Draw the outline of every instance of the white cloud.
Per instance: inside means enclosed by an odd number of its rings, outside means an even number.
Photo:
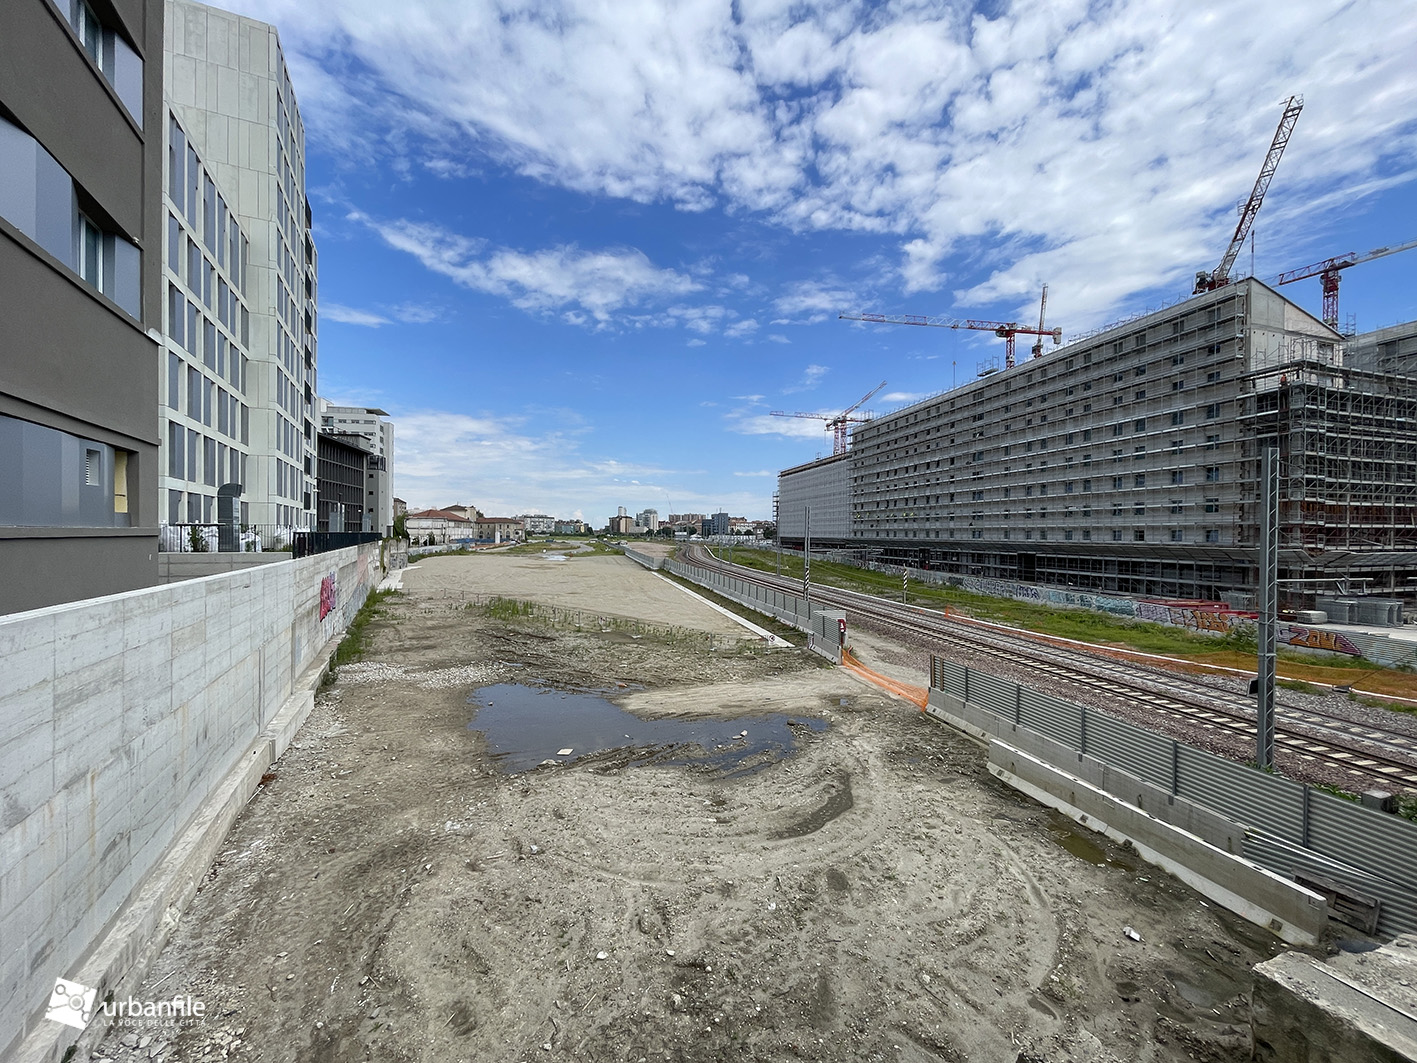
[[[806,368],[799,383],[782,389],[785,394],[794,393],[814,389],[825,375],[830,372],[830,368],[817,364],[810,364]]]
[[[732,474],[736,477],[769,477],[777,475],[773,471],[764,469],[755,471],[736,471]]]
[[[930,392],[917,392],[894,391],[884,393],[874,397],[873,401],[883,404],[910,404],[929,397]]]
[[[445,314],[437,308],[407,303],[385,309],[381,312],[348,307],[337,303],[323,302],[320,308],[322,318],[351,325],[376,328],[396,321],[411,324],[424,324],[443,320]]]
[[[789,410],[787,416],[774,416],[770,414],[744,411],[733,411],[725,416],[728,430],[745,435],[774,435],[789,438],[824,441],[830,448],[831,438],[826,427],[826,421],[834,414],[828,413],[819,417],[797,417]]]
[[[1248,193],[1287,93],[1305,90],[1309,101],[1261,219],[1273,247],[1312,238],[1317,224],[1286,204],[1366,186],[1375,176],[1417,173],[1417,18],[1409,7],[1381,0],[1161,4],[1153,0],[1018,2],[973,15],[944,0],[876,4],[703,0],[514,0],[453,6],[418,0],[309,4],[295,0],[242,0],[243,10],[279,24],[310,129],[355,161],[415,157],[422,168],[457,175],[497,165],[567,189],[701,210],[713,205],[765,214],[789,229],[879,232],[897,239],[896,278],[909,292],[953,291],[959,306],[1003,301],[1022,314],[1045,279],[1070,327],[1081,327],[1137,290],[1177,284],[1219,259],[1233,225],[1232,205]],[[581,305],[594,319],[686,279],[622,252],[498,251],[483,259],[455,242],[427,248],[428,262],[474,287],[502,292],[530,307]],[[801,291],[784,296],[781,313],[823,315],[856,301],[823,289],[831,307]]]
[[[375,328],[391,323],[391,319],[373,312],[347,307],[337,303],[325,302],[320,307],[321,317],[326,320],[347,324]]]
[[[548,418],[538,417],[533,421],[504,417],[482,417],[437,410],[394,410],[390,410],[396,426],[395,492],[414,508],[447,505],[460,500],[501,516],[532,511],[563,515],[580,510],[595,513],[631,490],[657,489],[680,471],[623,462],[582,453],[577,430],[543,432],[538,426]],[[575,416],[562,412],[548,421],[558,424],[575,424]],[[601,515],[588,518],[595,524],[606,519]]]
[[[656,268],[642,252],[628,248],[593,251],[567,245],[530,252],[488,247],[486,242],[456,234],[434,224],[404,220],[380,221],[355,210],[348,218],[367,225],[390,246],[414,256],[427,268],[467,288],[507,298],[513,305],[528,311],[564,310],[563,317],[572,323],[606,323],[617,309],[655,299],[699,290],[700,284],[675,270]]]

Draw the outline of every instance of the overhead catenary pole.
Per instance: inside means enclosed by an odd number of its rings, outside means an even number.
[[[803,589],[804,607],[806,611],[808,621],[810,622],[810,506],[805,506],[804,529]]]
[[[1261,525],[1257,670],[1257,711],[1256,762],[1261,769],[1268,770],[1274,767],[1277,598],[1277,570],[1279,511],[1279,452],[1276,446],[1266,446],[1262,466],[1262,489],[1263,509]]]

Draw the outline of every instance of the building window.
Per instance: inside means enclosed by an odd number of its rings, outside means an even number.
[[[1123,532],[1119,529],[1114,529],[1112,532],[1112,541],[1117,542],[1123,541]]]
[[[1139,418],[1134,423],[1134,432],[1145,432],[1147,423],[1145,418]]]
[[[1140,542],[1144,542],[1146,538],[1145,528],[1135,528],[1133,534],[1133,541]]]
[[[1208,543],[1219,543],[1219,529],[1208,529],[1205,533],[1205,541]]]
[[[1207,405],[1205,415],[1207,419],[1218,419],[1221,415],[1221,403],[1215,403]]]
[[[1209,497],[1205,499],[1204,511],[1207,513],[1218,513],[1220,509],[1218,497]]]
[[[1205,478],[1206,482],[1220,482],[1220,467],[1212,466],[1205,469]]]
[[[1184,542],[1184,533],[1182,529],[1172,529],[1170,532],[1170,541],[1175,542]]]
[[[1185,422],[1185,416],[1184,411],[1173,411],[1171,418],[1171,425],[1176,426],[1183,425]]]
[[[1171,484],[1184,484],[1184,470],[1177,469],[1172,471],[1171,476]]]
[[[1134,486],[1138,488],[1146,487],[1146,478],[1145,474],[1140,473],[1135,475],[1134,480]]]

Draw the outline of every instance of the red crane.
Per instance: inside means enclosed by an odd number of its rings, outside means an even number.
[[[863,423],[870,419],[869,415],[856,417],[850,415],[886,386],[887,382],[883,381],[855,403],[839,414],[832,416],[801,412],[772,411],[770,416],[793,417],[822,420],[826,422],[826,427],[833,432],[833,455],[844,454],[848,449],[849,425]]]
[[[974,319],[957,319],[935,318],[919,315],[890,315],[870,313],[855,314],[844,312],[839,315],[839,319],[891,324],[900,324],[989,331],[1006,340],[1006,368],[1013,368],[1015,364],[1015,336],[1019,334],[1040,336],[1040,344],[1033,349],[1035,357],[1041,356],[1041,337],[1047,336],[1052,338],[1055,345],[1061,343],[1062,328],[1048,330],[1031,328],[1014,322],[1003,322]]]
[[[1350,253],[1326,259],[1302,268],[1281,273],[1273,280],[1276,286],[1315,276],[1321,277],[1323,300],[1322,320],[1331,328],[1338,330],[1338,300],[1340,271],[1349,267],[1417,247],[1417,239],[1400,245],[1376,248],[1364,254]]]
[[[1301,96],[1295,95],[1288,100],[1268,152],[1250,196],[1240,210],[1240,217],[1231,243],[1219,265],[1212,272],[1198,271],[1196,275],[1194,294],[1215,290],[1230,283],[1229,272],[1248,235],[1304,104]]]

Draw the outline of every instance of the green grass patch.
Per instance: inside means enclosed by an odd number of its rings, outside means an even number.
[[[634,619],[562,608],[530,601],[497,596],[479,597],[466,604],[466,609],[486,618],[510,625],[537,627],[592,634],[616,634],[634,639],[647,638],[663,644],[679,646],[707,646],[714,649],[737,645],[741,640],[725,638],[711,633],[677,626],[652,624]]]
[[[910,580],[903,593],[900,573],[879,572],[813,559],[810,571],[813,584],[868,593],[895,601],[906,600],[909,604],[956,612],[974,618],[1085,642],[1123,646],[1148,652],[1175,655],[1191,655],[1237,648],[1222,639],[1078,608],[1068,608],[980,594],[950,585]],[[735,552],[735,563],[763,572],[777,572],[777,556],[773,553],[743,550]],[[782,559],[782,575],[798,580],[802,579],[802,559],[785,555]]]
[[[398,590],[377,590],[370,593],[350,624],[336,650],[325,682],[333,682],[339,667],[360,659],[367,650],[371,635],[368,629],[371,622],[386,613],[380,606],[390,598],[401,594]]]
[[[927,583],[911,576],[903,596],[910,604],[954,612],[969,617],[1096,645],[1111,646],[1246,669],[1254,669],[1258,635],[1253,625],[1241,625],[1224,636],[1204,635],[1181,628],[1049,603],[1037,603],[975,593],[956,585]],[[810,571],[813,584],[873,594],[896,602],[903,601],[901,572],[881,572],[813,558]],[[1370,660],[1336,654],[1320,657],[1280,647],[1277,654],[1289,672],[1302,674],[1318,683],[1336,682],[1340,686],[1354,680],[1325,674],[1330,669],[1361,673],[1394,672]],[[734,550],[734,563],[769,574],[779,571],[776,552],[746,549]],[[784,554],[781,559],[781,575],[797,580],[802,578],[802,558]],[[1293,689],[1302,689],[1310,684],[1295,679]],[[1388,702],[1372,701],[1379,707],[1398,708]],[[1308,692],[1321,693],[1323,689],[1313,685]],[[726,557],[726,551],[717,548],[716,555]]]

